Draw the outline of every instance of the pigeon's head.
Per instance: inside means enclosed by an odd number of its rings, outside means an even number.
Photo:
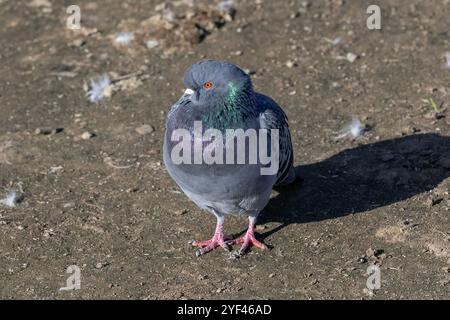
[[[184,78],[184,83],[187,88],[185,94],[190,96],[191,102],[198,105],[212,106],[224,103],[232,103],[252,93],[252,85],[250,77],[240,68],[232,64],[223,61],[205,60],[194,64],[186,72]]]

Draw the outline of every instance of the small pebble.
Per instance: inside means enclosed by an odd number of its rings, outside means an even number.
[[[146,41],[146,46],[148,49],[152,49],[158,47],[160,43],[158,42],[160,41],[154,40],[153,39],[151,40]]]
[[[106,264],[108,263],[102,263],[100,262],[96,264],[95,267],[96,269],[100,269],[108,265]]]
[[[52,129],[50,128],[38,128],[35,130],[35,134],[39,135],[40,134],[44,135],[48,135],[52,133]]]
[[[189,212],[188,211],[187,209],[180,209],[182,210],[177,210],[176,213],[176,215],[183,215]]]
[[[95,135],[95,134],[85,131],[87,132],[84,132],[81,136],[80,135],[81,139],[86,140],[88,140],[94,137]]]
[[[267,226],[265,225],[257,225],[255,228],[256,231],[260,232],[265,230],[266,228],[267,230]]]
[[[361,264],[363,264],[367,262],[368,260],[366,256],[362,256],[358,258],[357,262]]]
[[[38,128],[35,130],[35,134],[49,135],[50,134],[56,134],[61,132],[64,131],[64,128],[57,128],[51,129],[53,128],[42,127],[44,128]]]
[[[443,200],[443,198],[442,197],[438,197],[436,198],[430,198],[426,200],[426,203],[427,207],[431,208],[432,207],[442,202]]]
[[[289,68],[292,68],[297,66],[298,65],[294,62],[290,60],[286,62],[286,66]]]
[[[150,126],[152,125],[145,124],[141,126],[136,128],[135,130],[138,134],[143,135],[149,134],[155,131],[154,127]]]
[[[347,53],[346,58],[350,63],[352,63],[356,61],[359,57],[359,56],[353,53]]]
[[[73,202],[69,202],[64,204],[63,203],[63,208],[71,208],[75,206],[75,203]]]
[[[374,249],[370,248],[366,250],[366,255],[363,257],[369,258],[384,259],[386,255],[384,255],[384,250],[380,249]]]
[[[72,46],[77,47],[81,47],[86,44],[86,41],[82,39],[78,39],[74,40],[71,44]]]

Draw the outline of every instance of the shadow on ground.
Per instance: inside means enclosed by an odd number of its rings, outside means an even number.
[[[303,223],[336,218],[350,214],[356,214],[401,201],[434,188],[450,175],[450,138],[433,134],[418,134],[359,146],[355,148],[343,151],[323,161],[317,163],[296,167],[296,172],[303,180],[299,183],[277,190],[279,194],[271,200],[260,216],[259,223],[274,222],[279,222],[281,225],[261,235],[263,239],[293,223]]]

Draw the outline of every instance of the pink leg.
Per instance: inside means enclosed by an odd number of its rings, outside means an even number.
[[[258,248],[263,249],[267,249],[267,246],[261,242],[257,240],[256,240],[254,232],[256,218],[254,217],[249,217],[249,226],[247,231],[246,234],[237,239],[232,241],[233,244],[242,244],[242,245],[239,251],[239,255],[241,255],[245,254],[252,245],[257,247]]]
[[[211,240],[203,241],[194,241],[192,244],[195,246],[203,247],[196,251],[196,257],[207,253],[213,250],[219,246],[223,248],[227,251],[231,251],[227,242],[231,239],[230,237],[225,235],[223,229],[223,217],[217,218],[217,224],[216,229],[214,235]]]

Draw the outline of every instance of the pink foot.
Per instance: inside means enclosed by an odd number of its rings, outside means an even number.
[[[254,246],[260,249],[267,249],[267,246],[263,243],[257,240],[256,239],[254,233],[253,228],[250,227],[246,233],[246,234],[237,239],[232,241],[233,244],[242,244],[242,245],[239,251],[239,255],[242,255],[246,253],[251,246]]]
[[[196,256],[200,256],[205,254],[211,251],[220,246],[221,247],[225,249],[226,251],[230,251],[229,244],[228,246],[228,241],[232,239],[231,237],[224,235],[222,226],[221,225],[216,228],[216,231],[212,239],[205,241],[195,241],[191,244],[194,246],[203,247],[195,251]]]

